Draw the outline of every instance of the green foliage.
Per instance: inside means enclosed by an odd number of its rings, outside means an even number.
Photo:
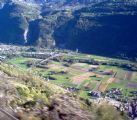
[[[118,111],[117,112],[115,108],[106,104],[102,104],[104,105],[100,105],[97,109],[96,114],[97,112],[97,120],[128,120],[125,116],[121,116],[119,112]]]

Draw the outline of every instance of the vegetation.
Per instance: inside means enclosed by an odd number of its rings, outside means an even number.
[[[124,60],[115,59],[103,57],[101,57],[93,55],[79,54],[79,53],[71,57],[67,56],[63,56],[62,61],[52,60],[46,65],[48,67],[46,68],[39,68],[35,66],[35,68],[32,64],[33,67],[31,69],[31,66],[27,67],[28,60],[31,64],[33,61],[37,61],[37,59],[31,58],[23,58],[25,57],[9,59],[8,62],[26,70],[30,70],[37,75],[45,79],[45,80],[49,80],[49,82],[60,86],[65,88],[72,87],[76,88],[81,90],[78,92],[81,97],[88,97],[87,92],[95,89],[99,82],[103,83],[102,84],[101,87],[104,83],[105,85],[111,76],[112,77],[111,75],[102,75],[102,72],[107,71],[111,71],[116,74],[115,77],[115,81],[114,81],[107,86],[106,90],[109,90],[113,88],[122,88],[123,90],[123,94],[129,94],[129,92],[134,90],[134,88],[130,87],[128,87],[128,83],[131,82],[136,82],[136,75],[137,75],[136,71],[130,71],[130,69],[124,69],[126,68],[120,65],[123,64],[135,66],[135,63],[130,61]],[[83,77],[86,69],[88,73],[88,70],[92,67],[89,65],[93,65],[94,68],[94,63],[97,68],[90,72],[95,74],[85,78],[80,84],[74,84],[73,79],[79,79]],[[68,63],[70,62],[65,60],[69,60],[73,62],[66,67],[64,64]],[[113,65],[113,63],[116,63],[116,65]]]
[[[117,111],[116,110],[115,108],[104,103],[105,104],[100,105],[97,109],[96,114],[97,112],[97,120],[128,120],[128,119],[124,113],[120,113],[123,114],[123,116],[123,117],[119,115],[121,114]]]
[[[43,47],[48,47],[52,48],[55,47],[55,42],[57,47],[64,47],[63,44],[68,49],[72,49],[74,50],[78,48],[82,52],[115,57],[116,56],[127,59],[131,59],[136,61],[136,45],[135,47],[136,41],[136,33],[132,30],[135,29],[136,31],[136,20],[137,16],[136,13],[137,7],[134,1],[126,2],[120,0],[116,1],[111,0],[106,2],[102,4],[101,1],[89,1],[84,2],[83,0],[78,4],[73,3],[69,4],[71,0],[66,2],[65,5],[61,0],[57,2],[53,1],[48,1],[49,4],[43,4],[43,2],[39,1],[43,5],[39,4],[33,4],[36,2],[33,0],[29,0],[29,3],[25,1],[23,2],[15,1],[11,4],[5,0],[2,0],[1,3],[3,5],[0,10],[1,22],[0,26],[1,26],[0,30],[3,31],[3,35],[1,31],[0,38],[1,42],[7,43],[22,44],[26,43],[30,45],[37,45]],[[115,35],[116,31],[121,31],[117,36]],[[23,36],[25,31],[29,35]],[[125,36],[125,34],[128,30],[130,33]],[[110,34],[106,33],[110,32]]]
[[[106,83],[107,81],[111,76],[112,75],[104,75],[100,73],[101,71],[106,70],[113,70],[113,72],[118,72],[118,73],[115,77],[120,81],[110,83],[106,90],[108,90],[112,88],[123,88],[123,93],[129,95],[129,93],[132,89],[128,89],[127,86],[128,80],[124,81],[123,80],[123,76],[129,72],[120,67],[107,65],[97,64],[98,68],[91,72],[87,71],[88,74],[91,73],[93,74],[89,76],[90,77],[85,79],[81,78],[84,80],[79,84],[74,84],[73,82],[73,78],[77,76],[81,76],[81,77],[85,74],[85,70],[87,70],[91,67],[89,63],[80,63],[80,61],[77,65],[77,61],[73,63],[68,67],[64,66],[65,61],[62,61],[58,62],[53,60],[47,64],[47,68],[39,68],[36,66],[32,67],[34,68],[28,67],[23,67],[22,64],[26,66],[27,62],[25,61],[33,61],[35,60],[31,58],[25,58],[21,57],[23,58],[14,58],[10,60],[9,58],[8,63],[9,64],[1,62],[0,67],[0,71],[2,71],[9,76],[14,78],[10,84],[11,84],[15,87],[18,94],[17,95],[14,100],[14,104],[18,105],[19,106],[23,106],[28,108],[32,108],[35,104],[37,101],[41,100],[42,102],[41,106],[46,106],[50,108],[52,105],[53,99],[51,98],[59,98],[53,96],[57,95],[61,95],[69,97],[75,98],[75,102],[78,101],[82,104],[80,105],[82,109],[86,109],[96,116],[95,120],[126,120],[126,116],[122,114],[122,116],[112,107],[104,104],[104,105],[97,107],[89,106],[90,102],[88,101],[90,97],[89,97],[87,93],[92,90],[96,88],[97,84],[97,83],[102,82]],[[34,114],[29,113],[29,115],[25,113],[18,115],[27,120],[28,120],[33,118],[37,120],[42,119],[39,117],[34,117]],[[74,93],[70,93],[62,88],[60,87],[64,87],[65,89],[70,88],[76,88],[76,91],[71,91]],[[136,72],[134,72],[133,81],[136,81]],[[110,111],[113,111],[113,114],[110,115]],[[61,70],[60,70],[56,68],[61,68]],[[55,79],[53,81],[52,78],[53,78]],[[79,101],[79,99],[78,98],[82,99]],[[41,117],[43,116],[45,115],[41,115]],[[41,79],[44,78],[45,80]],[[50,79],[49,81],[46,80]],[[14,95],[15,93],[11,94]],[[85,102],[81,103],[83,101]],[[60,86],[55,86],[58,85]],[[70,103],[65,103],[68,104]],[[113,117],[116,116],[118,117]]]
[[[61,88],[52,84],[51,84],[47,82],[45,82],[38,77],[32,73],[31,72],[27,72],[18,68],[14,67],[14,66],[2,63],[0,65],[0,70],[7,74],[9,76],[17,78],[17,80],[13,81],[13,84],[16,88],[21,98],[19,100],[20,104],[22,104],[28,100],[33,100],[31,101],[35,100],[37,101],[39,99],[43,100],[45,104],[49,104],[49,97],[54,94],[57,93],[64,93],[65,91]]]

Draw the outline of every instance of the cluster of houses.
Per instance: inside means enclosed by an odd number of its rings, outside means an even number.
[[[93,98],[98,98],[93,101],[96,102],[98,104],[100,104],[102,102],[107,102],[109,104],[114,106],[114,108],[115,106],[117,110],[121,112],[121,114],[122,114],[126,113],[130,120],[136,120],[137,118],[137,91],[133,91],[129,92],[132,96],[135,96],[130,98],[132,99],[129,100],[127,99],[126,94],[128,93],[124,92],[126,93],[123,93],[123,90],[118,88],[113,88],[111,89],[107,91],[106,91],[105,95],[104,93],[89,91],[91,92],[88,92],[88,96],[91,96]],[[124,100],[123,98],[124,96]]]
[[[96,91],[90,91],[86,94],[89,94],[87,95],[93,97],[98,98],[102,96],[101,93],[102,92]]]
[[[123,93],[123,89],[119,88],[113,88],[109,90],[108,90],[104,93],[103,93],[96,91],[90,91],[86,94],[88,94],[88,96],[94,97],[98,97],[96,98],[101,97],[105,97],[113,99],[117,101],[123,102],[124,103],[128,103],[129,100],[136,101],[137,101],[137,91],[130,91],[129,94],[127,90],[126,89]]]
[[[14,56],[17,52],[18,50],[19,52],[20,48],[16,46],[8,45],[6,45],[0,44],[0,59],[1,61],[6,59],[7,57]]]
[[[123,90],[118,88],[113,88],[111,89],[106,91],[105,97],[106,96],[110,98],[114,99],[118,101],[122,101],[124,96],[123,94]]]

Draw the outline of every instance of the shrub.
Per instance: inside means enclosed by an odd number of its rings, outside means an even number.
[[[96,112],[97,116],[97,120],[127,120],[127,118],[123,116],[120,115],[120,112],[119,112],[112,106],[106,104],[102,104],[104,105],[101,105],[97,108]]]

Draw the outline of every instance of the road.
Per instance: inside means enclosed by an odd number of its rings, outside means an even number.
[[[19,120],[16,118],[12,115],[2,108],[0,108],[0,120]]]
[[[45,62],[47,62],[52,59],[57,57],[66,56],[72,56],[69,52],[68,54],[62,53],[57,53],[59,54],[53,53],[51,56],[46,59],[43,60],[39,62],[41,64]]]
[[[51,59],[62,56],[64,56],[59,54],[55,54],[51,56],[46,59],[45,59],[41,61],[40,60],[40,64],[45,63],[43,62],[47,62]]]

